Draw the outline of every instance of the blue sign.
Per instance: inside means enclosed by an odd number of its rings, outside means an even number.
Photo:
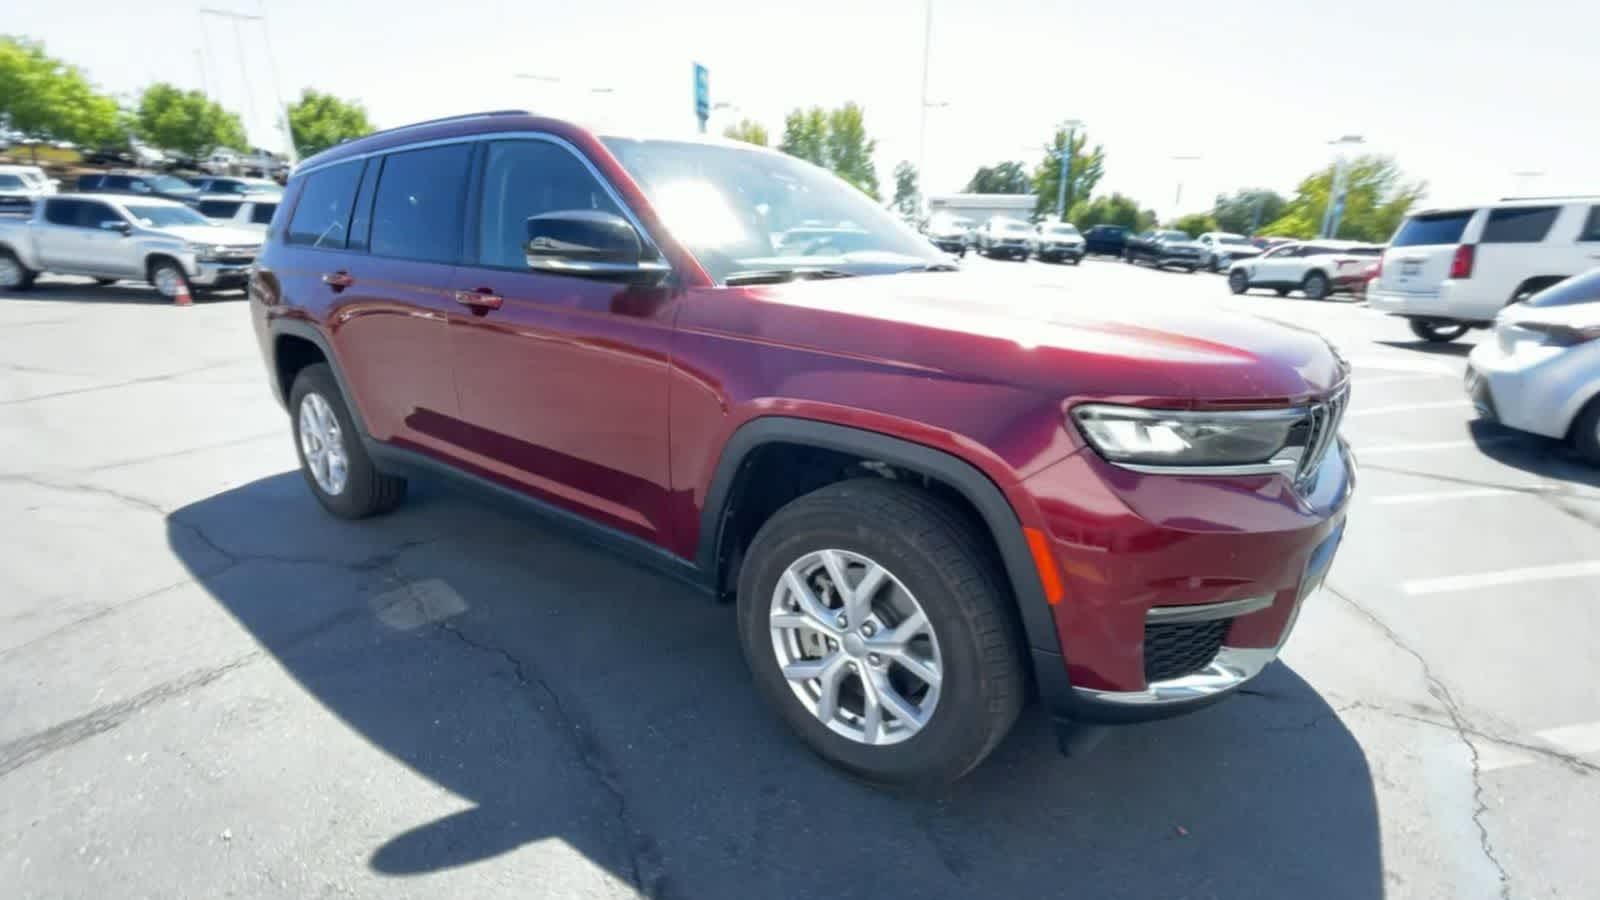
[[[694,93],[695,113],[702,131],[709,117],[710,109],[708,68],[696,62],[693,66],[694,74]]]

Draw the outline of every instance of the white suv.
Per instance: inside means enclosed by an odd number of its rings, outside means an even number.
[[[1478,207],[1440,208],[1413,213],[1401,224],[1382,259],[1379,274],[1367,295],[1371,308],[1411,319],[1412,330],[1422,339],[1439,342],[1454,340],[1473,327],[1487,327],[1501,309],[1555,283],[1600,264],[1600,197],[1510,199]]]
[[[1258,256],[1233,262],[1229,268],[1228,285],[1233,294],[1242,294],[1252,288],[1271,288],[1281,297],[1295,290],[1301,290],[1308,299],[1322,300],[1336,293],[1355,293],[1361,289],[1382,252],[1380,246],[1349,241],[1329,240],[1313,240],[1280,245]]]

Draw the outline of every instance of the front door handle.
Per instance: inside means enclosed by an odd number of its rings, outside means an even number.
[[[454,295],[456,302],[479,311],[484,311],[502,308],[503,298],[488,288],[479,288],[473,291],[456,291]]]
[[[355,279],[347,271],[342,270],[334,272],[321,274],[321,279],[324,284],[328,285],[336,291],[341,291],[354,283]]]

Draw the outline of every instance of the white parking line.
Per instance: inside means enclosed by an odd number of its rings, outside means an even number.
[[[1402,583],[1402,590],[1406,595],[1415,596],[1469,590],[1538,581],[1600,576],[1600,560],[1503,570],[1490,572],[1425,579],[1409,580]]]
[[[1355,384],[1358,389],[1366,389],[1377,385],[1395,382],[1408,381],[1446,377],[1454,377],[1454,373],[1430,372],[1375,376],[1365,376],[1358,372],[1354,376]]]
[[[1360,357],[1356,356],[1348,359],[1351,366],[1359,371],[1371,369],[1398,372],[1407,372],[1459,377],[1460,372],[1446,363],[1434,360],[1392,356]]]
[[[1346,418],[1379,415],[1414,411],[1419,410],[1459,408],[1472,406],[1469,400],[1463,399],[1410,404],[1404,404],[1357,409],[1353,409],[1346,413]]]
[[[1363,459],[1372,456],[1401,453],[1456,449],[1499,444],[1518,441],[1522,439],[1513,435],[1503,435],[1474,439],[1367,447],[1357,443],[1355,447],[1359,458]]]
[[[1438,491],[1391,495],[1377,497],[1372,501],[1374,505],[1402,505],[1468,499],[1535,493],[1554,490],[1548,487],[1531,487],[1524,489],[1494,488],[1474,488],[1449,491]]]
[[[1535,732],[1534,737],[1551,748],[1570,756],[1580,756],[1600,751],[1600,721],[1556,728]],[[1480,771],[1490,771],[1530,764],[1538,761],[1538,757],[1529,752],[1502,745],[1489,744],[1480,749],[1479,764]]]

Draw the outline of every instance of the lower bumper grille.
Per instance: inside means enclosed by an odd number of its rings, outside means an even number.
[[[1197,622],[1151,623],[1146,625],[1144,648],[1144,672],[1147,682],[1166,681],[1198,672],[1211,663],[1220,649],[1232,618]]]

